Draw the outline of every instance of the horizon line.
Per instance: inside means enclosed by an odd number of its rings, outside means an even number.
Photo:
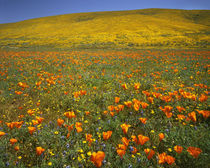
[[[177,10],[210,10],[210,9],[186,9],[170,8],[142,8],[140,9],[134,9],[122,10],[124,9],[120,10],[112,10],[100,11],[102,10],[98,11],[96,9],[96,11],[80,12],[64,13],[63,14],[49,15],[38,17],[34,17],[30,18],[17,21],[12,22],[8,22],[0,23],[0,25],[5,24],[16,23],[25,21],[30,20],[42,18],[49,17],[58,16],[71,14],[75,14],[90,13],[98,13],[102,12],[100,13],[105,12],[114,12],[129,11],[141,10],[150,9],[162,9]]]

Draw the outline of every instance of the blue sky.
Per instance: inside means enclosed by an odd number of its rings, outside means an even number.
[[[159,8],[182,9],[210,9],[210,0],[0,0],[0,23],[4,23],[15,22],[29,19],[34,18],[56,15],[72,13],[88,12],[101,11],[105,11],[128,10],[136,9],[155,8]]]

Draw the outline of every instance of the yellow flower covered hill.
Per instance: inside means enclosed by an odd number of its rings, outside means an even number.
[[[201,48],[209,48],[210,38],[209,34],[210,24],[209,18],[210,14],[210,10],[186,10],[164,9],[145,9],[141,10],[124,11],[106,12],[96,12],[88,13],[70,14],[46,17],[28,20],[15,23],[4,24],[0,24],[0,48],[38,48],[51,47],[63,49],[76,48],[138,48]]]

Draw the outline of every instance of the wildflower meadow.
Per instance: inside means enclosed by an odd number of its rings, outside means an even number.
[[[146,49],[148,50],[124,51],[98,50],[70,51],[0,51],[0,167],[18,167],[22,168],[28,167],[83,168],[93,167],[101,168],[200,168],[209,168],[210,141],[209,120],[210,113],[209,106],[209,51],[189,50],[162,50]]]

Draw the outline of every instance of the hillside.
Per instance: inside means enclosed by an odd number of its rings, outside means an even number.
[[[164,9],[144,9],[142,10],[106,12],[98,12],[86,13],[70,14],[46,17],[28,20],[15,23],[4,24],[0,24],[0,48],[11,47],[22,47],[26,48],[33,47],[43,47],[66,48],[145,48],[209,48],[210,40],[210,10],[186,10]]]

